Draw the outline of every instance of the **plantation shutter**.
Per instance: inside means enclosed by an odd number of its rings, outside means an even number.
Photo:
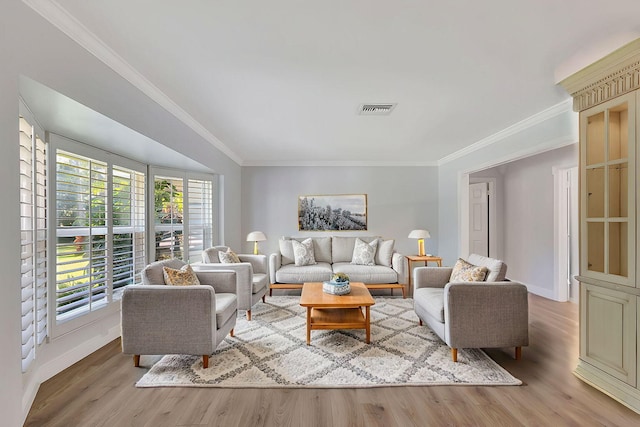
[[[107,301],[107,217],[107,163],[73,154],[57,149],[56,164],[56,224],[56,253],[57,257],[56,306],[57,319],[62,319],[64,315],[78,308],[82,308],[87,311],[93,311],[104,306]]]
[[[25,117],[20,116],[19,121],[20,165],[21,263],[21,287],[22,371],[26,372],[31,362],[35,359],[36,345],[42,343],[47,335],[47,279],[46,184],[46,164],[47,146],[36,133],[34,126],[29,123]]]
[[[145,264],[145,174],[140,172],[114,165],[112,175],[112,201],[113,211],[112,215],[113,229],[113,290],[129,284],[141,282],[140,273]]]
[[[203,250],[212,245],[213,218],[212,211],[212,181],[208,180],[188,179],[188,222],[189,262],[198,262],[202,260],[201,255]]]

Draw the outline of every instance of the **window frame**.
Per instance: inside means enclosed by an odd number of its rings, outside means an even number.
[[[211,181],[211,201],[210,218],[211,224],[210,241],[203,241],[204,248],[212,246],[216,239],[218,232],[216,217],[218,202],[217,191],[218,185],[217,175],[198,172],[194,172],[176,169],[157,166],[149,166],[147,200],[148,209],[147,252],[149,262],[153,262],[156,258],[155,233],[155,214],[154,184],[157,177],[168,177],[182,179],[183,183],[183,255],[183,261],[189,263],[200,262],[202,258],[198,257],[192,260],[189,248],[190,224],[190,217],[188,208],[189,200],[189,180]]]
[[[107,167],[106,185],[107,189],[107,206],[111,205],[113,197],[113,167],[115,166],[132,170],[144,174],[146,183],[149,181],[148,166],[144,164],[71,139],[54,133],[46,132],[47,140],[49,146],[48,161],[49,169],[48,192],[48,236],[49,260],[56,256],[57,251],[51,252],[51,248],[56,248],[57,242],[57,197],[56,186],[57,182],[56,163],[58,150],[106,163]],[[55,339],[120,311],[119,297],[123,288],[113,291],[113,245],[109,244],[107,248],[107,265],[111,267],[107,268],[107,299],[103,306],[93,311],[80,308],[76,309],[59,319],[56,312],[57,302],[56,294],[57,290],[56,280],[49,281],[48,296],[48,313],[50,338]],[[106,226],[107,236],[113,236],[113,226],[112,209],[107,209]],[[57,260],[48,263],[48,277],[56,277],[57,267]],[[145,234],[149,233],[148,222],[148,208],[145,217]],[[148,245],[145,249],[146,262],[148,263]],[[147,184],[144,191],[148,191]]]

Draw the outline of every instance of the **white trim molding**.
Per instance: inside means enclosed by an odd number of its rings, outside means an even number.
[[[534,126],[567,112],[572,111],[572,102],[570,98],[564,101],[531,116],[504,129],[494,134],[480,140],[466,147],[440,159],[437,163],[440,166],[501,141],[510,136],[514,135]],[[577,129],[574,143],[578,142]]]
[[[73,16],[55,0],[21,0],[27,5],[82,47],[125,79],[159,105],[239,165],[242,165],[242,159],[194,118],[151,82]]]

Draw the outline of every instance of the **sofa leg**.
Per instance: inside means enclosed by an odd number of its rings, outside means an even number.
[[[458,352],[456,348],[452,348],[451,351],[452,358],[453,362],[457,362],[457,358]]]
[[[139,367],[140,363],[140,355],[134,355],[133,357],[134,365],[135,367]]]
[[[250,321],[251,321],[251,310],[247,310],[247,320]]]
[[[203,360],[203,369],[207,369],[209,364],[209,357],[208,355],[204,355],[202,356]]]
[[[233,337],[234,337],[234,329],[231,329],[230,332],[230,336]]]
[[[522,347],[518,346],[519,347],[515,347],[515,359],[517,360],[521,360],[522,356]]]

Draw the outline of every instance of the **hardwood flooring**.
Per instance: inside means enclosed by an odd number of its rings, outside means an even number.
[[[42,384],[24,426],[144,426],[153,427],[176,426],[505,426],[640,426],[640,416],[602,393],[578,380],[572,373],[578,359],[578,307],[570,303],[559,303],[530,295],[530,346],[523,348],[523,359],[517,362],[513,358],[513,349],[487,349],[490,356],[525,384],[521,386],[482,387],[468,386],[395,387],[361,389],[254,389],[164,388],[138,389],[133,385],[147,370],[133,367],[132,357],[121,353],[118,339]]]

